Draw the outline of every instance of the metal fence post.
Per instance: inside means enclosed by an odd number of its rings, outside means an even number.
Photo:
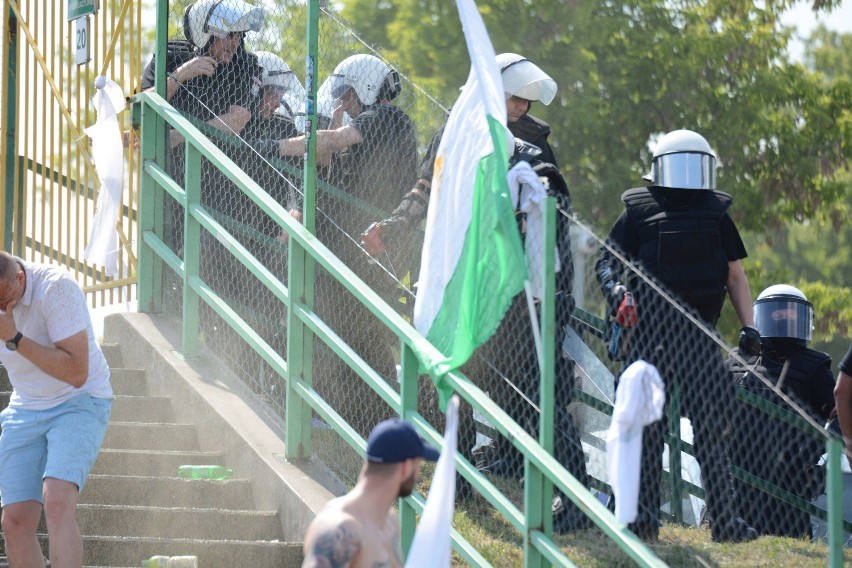
[[[3,22],[5,45],[2,57],[2,64],[6,69],[5,92],[3,96],[3,107],[5,111],[4,124],[6,135],[2,143],[2,147],[5,158],[4,166],[5,186],[4,212],[2,221],[3,225],[3,250],[12,251],[14,236],[14,227],[15,198],[17,194],[15,190],[15,180],[17,148],[17,133],[16,126],[18,81],[17,76],[17,19],[10,7]]]
[[[843,443],[833,436],[829,436],[826,442],[827,454],[827,488],[826,486],[828,520],[827,525],[827,534],[829,550],[829,567],[834,568],[841,568],[844,562],[843,529],[843,486],[841,464],[841,457],[843,450]]]
[[[291,239],[289,249],[288,287],[290,291],[291,308],[288,312],[287,342],[288,346],[288,382],[286,392],[286,456],[290,459],[305,458],[311,456],[311,408],[292,387],[291,379],[300,378],[308,385],[312,384],[314,335],[298,317],[294,317],[292,306],[300,303],[308,310],[313,310],[315,264],[314,259]],[[316,136],[317,116],[316,99],[317,95],[316,64],[318,56],[319,0],[309,0],[306,27],[306,74],[305,79],[306,103],[305,146],[303,180],[304,190],[302,212],[304,225],[310,233],[315,233],[316,215]]]
[[[670,398],[668,408],[668,430],[670,495],[671,493],[670,510],[673,520],[679,523],[683,521],[682,501],[683,485],[681,476],[682,466],[682,442],[680,424],[681,414],[680,377],[670,377]]]
[[[182,343],[183,355],[188,358],[196,356],[198,349],[199,317],[199,297],[189,284],[199,277],[200,265],[200,245],[201,227],[199,222],[191,213],[192,209],[200,205],[201,183],[201,155],[197,147],[187,141],[186,145],[185,174],[184,238],[183,248],[184,254],[183,309],[182,334]]]

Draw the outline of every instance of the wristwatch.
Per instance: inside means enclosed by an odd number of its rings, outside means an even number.
[[[10,351],[16,351],[18,347],[19,341],[23,338],[23,334],[19,331],[12,339],[6,341],[5,344],[6,348]]]

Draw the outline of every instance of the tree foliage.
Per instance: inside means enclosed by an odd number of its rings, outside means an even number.
[[[735,195],[734,216],[742,227],[783,226],[791,217],[801,221],[828,217],[845,192],[836,172],[852,155],[852,131],[849,127],[852,89],[846,82],[827,84],[803,66],[789,62],[786,49],[791,32],[781,26],[780,16],[793,2],[760,2],[736,0],[660,2],[649,0],[633,0],[598,3],[560,0],[491,0],[478,3],[496,50],[522,53],[550,73],[560,85],[559,97],[548,107],[535,105],[533,113],[551,123],[553,144],[561,167],[571,186],[576,209],[603,230],[622,209],[618,196],[625,189],[639,184],[650,163],[649,143],[659,134],[678,128],[696,129],[710,141],[720,157],[719,187]],[[342,15],[376,44],[385,47],[395,63],[415,81],[434,90],[442,100],[452,102],[470,67],[454,4],[432,0],[401,0],[377,3],[373,0],[342,0]],[[829,9],[836,1],[820,4]]]

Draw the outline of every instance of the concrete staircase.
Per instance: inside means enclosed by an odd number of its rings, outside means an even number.
[[[284,461],[280,432],[273,433],[273,442],[257,423],[247,425],[253,432],[241,433],[226,422],[210,418],[216,408],[204,408],[206,395],[192,396],[193,387],[171,373],[157,368],[155,363],[175,356],[175,362],[191,369],[192,365],[181,360],[172,348],[156,354],[157,348],[136,339],[132,354],[153,365],[145,369],[126,368],[127,341],[119,334],[123,347],[115,342],[102,346],[112,369],[112,383],[116,398],[102,450],[79,500],[78,519],[84,538],[85,566],[139,567],[142,560],[158,554],[170,556],[196,555],[202,568],[245,566],[254,568],[301,566],[301,540],[308,521],[331,494],[312,480],[322,473],[306,471]],[[178,466],[186,464],[221,464],[236,471],[228,481],[178,479]],[[231,396],[208,405],[226,404],[234,421],[251,422],[245,412],[258,416],[235,391],[240,385],[227,384]],[[5,408],[11,388],[3,372],[5,383],[0,383],[0,404]],[[136,317],[143,327],[151,322],[145,315],[131,314],[111,317]],[[46,557],[47,549],[46,529],[43,520],[39,531]],[[277,443],[279,453],[268,454],[264,446]],[[225,385],[218,377],[214,382],[219,390]],[[213,362],[217,372],[223,374],[221,366]],[[128,366],[142,367],[137,359]]]

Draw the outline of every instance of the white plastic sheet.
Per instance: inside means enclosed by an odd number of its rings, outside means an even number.
[[[104,266],[106,274],[110,277],[117,277],[119,269],[118,253],[119,245],[118,233],[116,227],[120,209],[124,177],[124,163],[122,134],[117,115],[125,108],[125,96],[120,86],[103,76],[98,76],[95,83],[96,92],[92,100],[97,112],[97,119],[95,124],[85,129],[85,133],[91,138],[93,159],[100,183],[100,190],[88,243],[83,256],[89,262]]]

